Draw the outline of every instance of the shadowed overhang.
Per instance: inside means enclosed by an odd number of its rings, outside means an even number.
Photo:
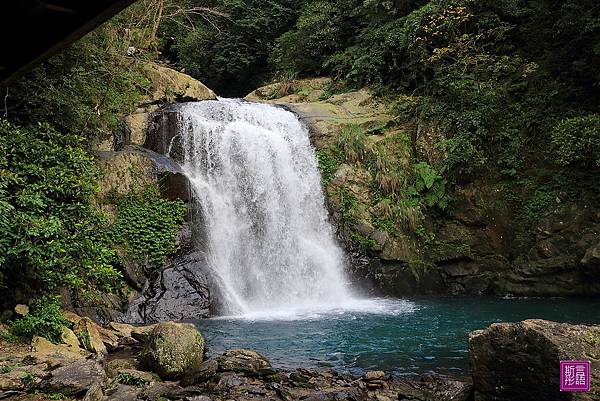
[[[0,5],[0,38],[1,42],[0,57],[0,87],[4,87],[39,62],[49,57],[81,37],[134,2],[136,0],[53,0],[49,1],[35,0],[5,0]]]

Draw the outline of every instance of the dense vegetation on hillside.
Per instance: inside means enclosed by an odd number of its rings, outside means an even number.
[[[326,75],[334,79],[328,94],[366,87],[394,106],[395,122],[430,127],[435,151],[426,155],[415,152],[417,158],[408,172],[399,169],[386,152],[416,143],[386,143],[367,152],[364,147],[366,133],[349,126],[336,146],[344,155],[322,152],[318,155],[325,174],[336,162],[364,163],[374,172],[383,204],[403,206],[388,215],[417,231],[422,228],[413,221],[420,207],[441,214],[449,206],[453,186],[479,179],[506,182],[509,188],[526,187],[525,193],[508,192],[522,214],[523,227],[549,202],[560,186],[580,187],[594,181],[600,166],[600,7],[595,0],[482,0],[265,0],[142,0],[67,49],[41,64],[8,89],[0,134],[0,294],[6,294],[15,279],[36,291],[51,292],[64,285],[118,287],[120,263],[115,248],[126,249],[140,258],[135,242],[117,244],[110,234],[107,221],[92,207],[99,174],[86,150],[89,143],[122,129],[119,117],[132,110],[149,86],[138,65],[145,60],[167,62],[199,79],[221,95],[240,96],[265,82]],[[159,260],[172,248],[172,231],[182,215],[181,205],[165,204],[156,197],[134,194],[115,203],[127,208],[126,219],[144,216],[158,204],[173,212],[170,231],[151,247]],[[129,230],[137,225],[116,222],[113,230]],[[129,46],[136,47],[136,57],[124,57]],[[378,223],[383,227],[392,228],[387,218]],[[140,239],[135,233],[126,232],[131,239]],[[350,207],[353,199],[346,197],[345,206]]]
[[[530,142],[540,140],[547,143],[545,158],[563,164],[594,165],[598,158],[597,105],[600,98],[600,7],[592,0],[561,2],[545,0],[530,2],[516,0],[496,1],[440,0],[425,1],[304,0],[298,20],[293,27],[275,38],[288,24],[293,15],[286,1],[253,2],[221,1],[211,4],[224,10],[232,8],[231,18],[218,21],[176,38],[177,61],[195,76],[204,79],[218,91],[243,93],[247,88],[238,82],[255,81],[270,71],[279,76],[331,75],[348,88],[370,86],[384,96],[393,97],[411,96],[399,103],[399,115],[420,117],[437,123],[450,135],[437,145],[448,155],[435,166],[454,179],[492,166],[503,174],[514,175],[527,159]],[[235,39],[236,32],[243,32],[243,39]],[[266,56],[271,61],[270,67],[263,62]],[[282,20],[279,13],[284,13],[289,17]]]

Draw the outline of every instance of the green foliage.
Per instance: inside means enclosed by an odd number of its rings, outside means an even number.
[[[585,116],[566,119],[562,121],[554,127],[552,134],[552,143],[557,149],[555,158],[557,162],[563,165],[578,164],[585,166],[595,166],[600,167],[600,115],[594,114]]]
[[[121,384],[139,386],[143,385],[148,383],[143,379],[144,378],[138,376],[134,376],[126,372],[119,372],[116,377],[116,381]]]
[[[346,162],[352,163],[356,163],[364,160],[367,155],[368,150],[367,145],[367,136],[364,130],[358,125],[351,124],[343,127],[336,140],[337,142],[337,146],[341,151],[344,156]]]
[[[280,74],[276,79],[278,83],[274,84],[272,89],[266,96],[267,99],[278,99],[287,96],[296,92],[297,86],[295,81],[297,77],[295,73],[291,72],[287,72]]]
[[[595,61],[600,53],[600,8],[591,0],[553,4],[545,2],[442,0],[393,2],[337,0],[320,0],[308,4],[302,11],[295,28],[278,40],[278,66],[299,73],[328,73],[345,82],[349,89],[370,85],[386,95],[411,101],[398,103],[402,118],[417,118],[420,127],[430,127],[427,133],[434,136],[435,151],[442,155],[436,167],[445,177],[457,181],[474,178],[490,170],[512,177],[529,161],[531,148],[548,144],[550,131],[557,149],[556,159],[562,164],[589,165],[598,162],[596,116],[600,94],[596,85],[600,76],[600,68]],[[552,129],[554,121],[574,114],[591,113],[586,117],[567,120]]]
[[[550,204],[556,197],[556,190],[552,189],[553,188],[547,186],[543,186],[535,190],[534,194],[532,195],[530,199],[526,202],[521,211],[521,216],[529,222],[537,221],[541,216],[542,213]]]
[[[58,299],[58,297],[52,296],[45,296],[33,303],[30,313],[23,317],[11,323],[10,327],[13,335],[29,340],[34,336],[41,336],[55,343],[59,343],[61,339],[61,335],[64,327],[70,323],[63,317]]]
[[[9,373],[15,369],[18,365],[6,365],[1,367],[0,368],[0,374],[5,374]]]
[[[249,92],[268,78],[269,69],[268,58],[274,47],[276,38],[288,29],[295,21],[299,7],[296,1],[288,0],[269,1],[255,0],[212,0],[203,4],[229,16],[217,19],[208,24],[200,15],[193,17],[196,26],[194,30],[183,29],[173,33],[176,39],[174,48],[180,65],[185,68],[186,72],[199,79],[220,94],[238,96]]]
[[[43,395],[50,400],[64,400],[68,398],[67,396],[62,393],[48,393]]]
[[[279,70],[287,70],[299,73],[322,73],[324,63],[328,55],[344,48],[346,42],[352,35],[356,28],[355,23],[356,11],[362,2],[358,0],[341,0],[335,1],[317,0],[307,2],[294,28],[283,34],[277,41],[277,46],[272,56],[272,61]]]
[[[400,229],[406,232],[416,232],[424,217],[418,200],[404,199],[394,201],[388,197],[379,201],[375,207],[377,216],[373,220],[374,227],[385,231],[394,236],[400,234]]]
[[[363,251],[365,251],[374,247],[378,244],[375,240],[365,237],[365,236],[355,232],[350,233],[350,239]]]
[[[3,234],[0,238],[0,289],[14,283],[27,284],[32,291],[47,290],[62,286],[98,285],[107,288],[121,275],[111,266],[115,259],[114,252],[98,238],[104,220],[91,206],[90,199],[96,193],[99,171],[92,159],[82,147],[82,137],[58,131],[46,124],[39,124],[24,128],[0,119],[0,229]]]
[[[155,264],[163,263],[165,259],[175,251],[175,238],[182,224],[185,213],[185,207],[182,201],[178,200],[173,201],[162,198],[158,190],[155,186],[150,185],[137,192],[133,192],[114,200],[117,207],[117,220],[108,231],[108,235],[113,243],[121,248],[130,256],[139,261]]]
[[[360,203],[358,199],[355,194],[351,192],[348,188],[342,186],[337,192],[337,196],[339,200],[339,208],[342,219],[342,223],[351,229],[355,227],[359,222],[360,218]]]
[[[339,167],[340,161],[336,156],[333,150],[329,148],[323,148],[317,150],[316,154],[319,168],[321,172],[324,185],[328,185],[333,178]]]
[[[423,201],[425,205],[442,209],[446,208],[449,200],[446,191],[446,181],[435,169],[425,162],[421,162],[414,165],[415,173],[415,182],[407,191],[409,196],[416,197]]]
[[[375,180],[378,190],[379,190],[397,200],[401,191],[406,187],[408,180],[408,176],[407,171],[410,158],[410,152],[408,149],[408,138],[402,133],[396,133],[380,141],[375,145],[371,147],[367,159],[367,166],[371,172]],[[380,127],[379,130],[384,131],[386,127]]]

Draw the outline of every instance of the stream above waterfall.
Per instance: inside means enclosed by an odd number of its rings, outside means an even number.
[[[278,315],[274,317],[254,316],[223,317],[194,322],[206,338],[209,355],[216,355],[230,348],[250,348],[261,352],[278,368],[294,369],[299,367],[332,368],[341,371],[359,374],[364,370],[380,369],[398,375],[413,375],[431,372],[460,376],[468,374],[467,336],[470,331],[486,328],[489,324],[497,322],[514,322],[526,319],[539,318],[562,322],[596,324],[600,323],[600,299],[533,298],[529,299],[477,298],[442,298],[436,299],[397,300],[371,299],[371,310],[332,310],[325,312],[294,313],[287,316]]]

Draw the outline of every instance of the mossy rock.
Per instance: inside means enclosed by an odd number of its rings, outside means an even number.
[[[142,352],[140,358],[143,367],[156,373],[163,379],[177,379],[196,373],[199,369],[200,365],[203,361],[204,343],[204,339],[194,325],[169,322],[164,322],[156,325],[152,331]]]

